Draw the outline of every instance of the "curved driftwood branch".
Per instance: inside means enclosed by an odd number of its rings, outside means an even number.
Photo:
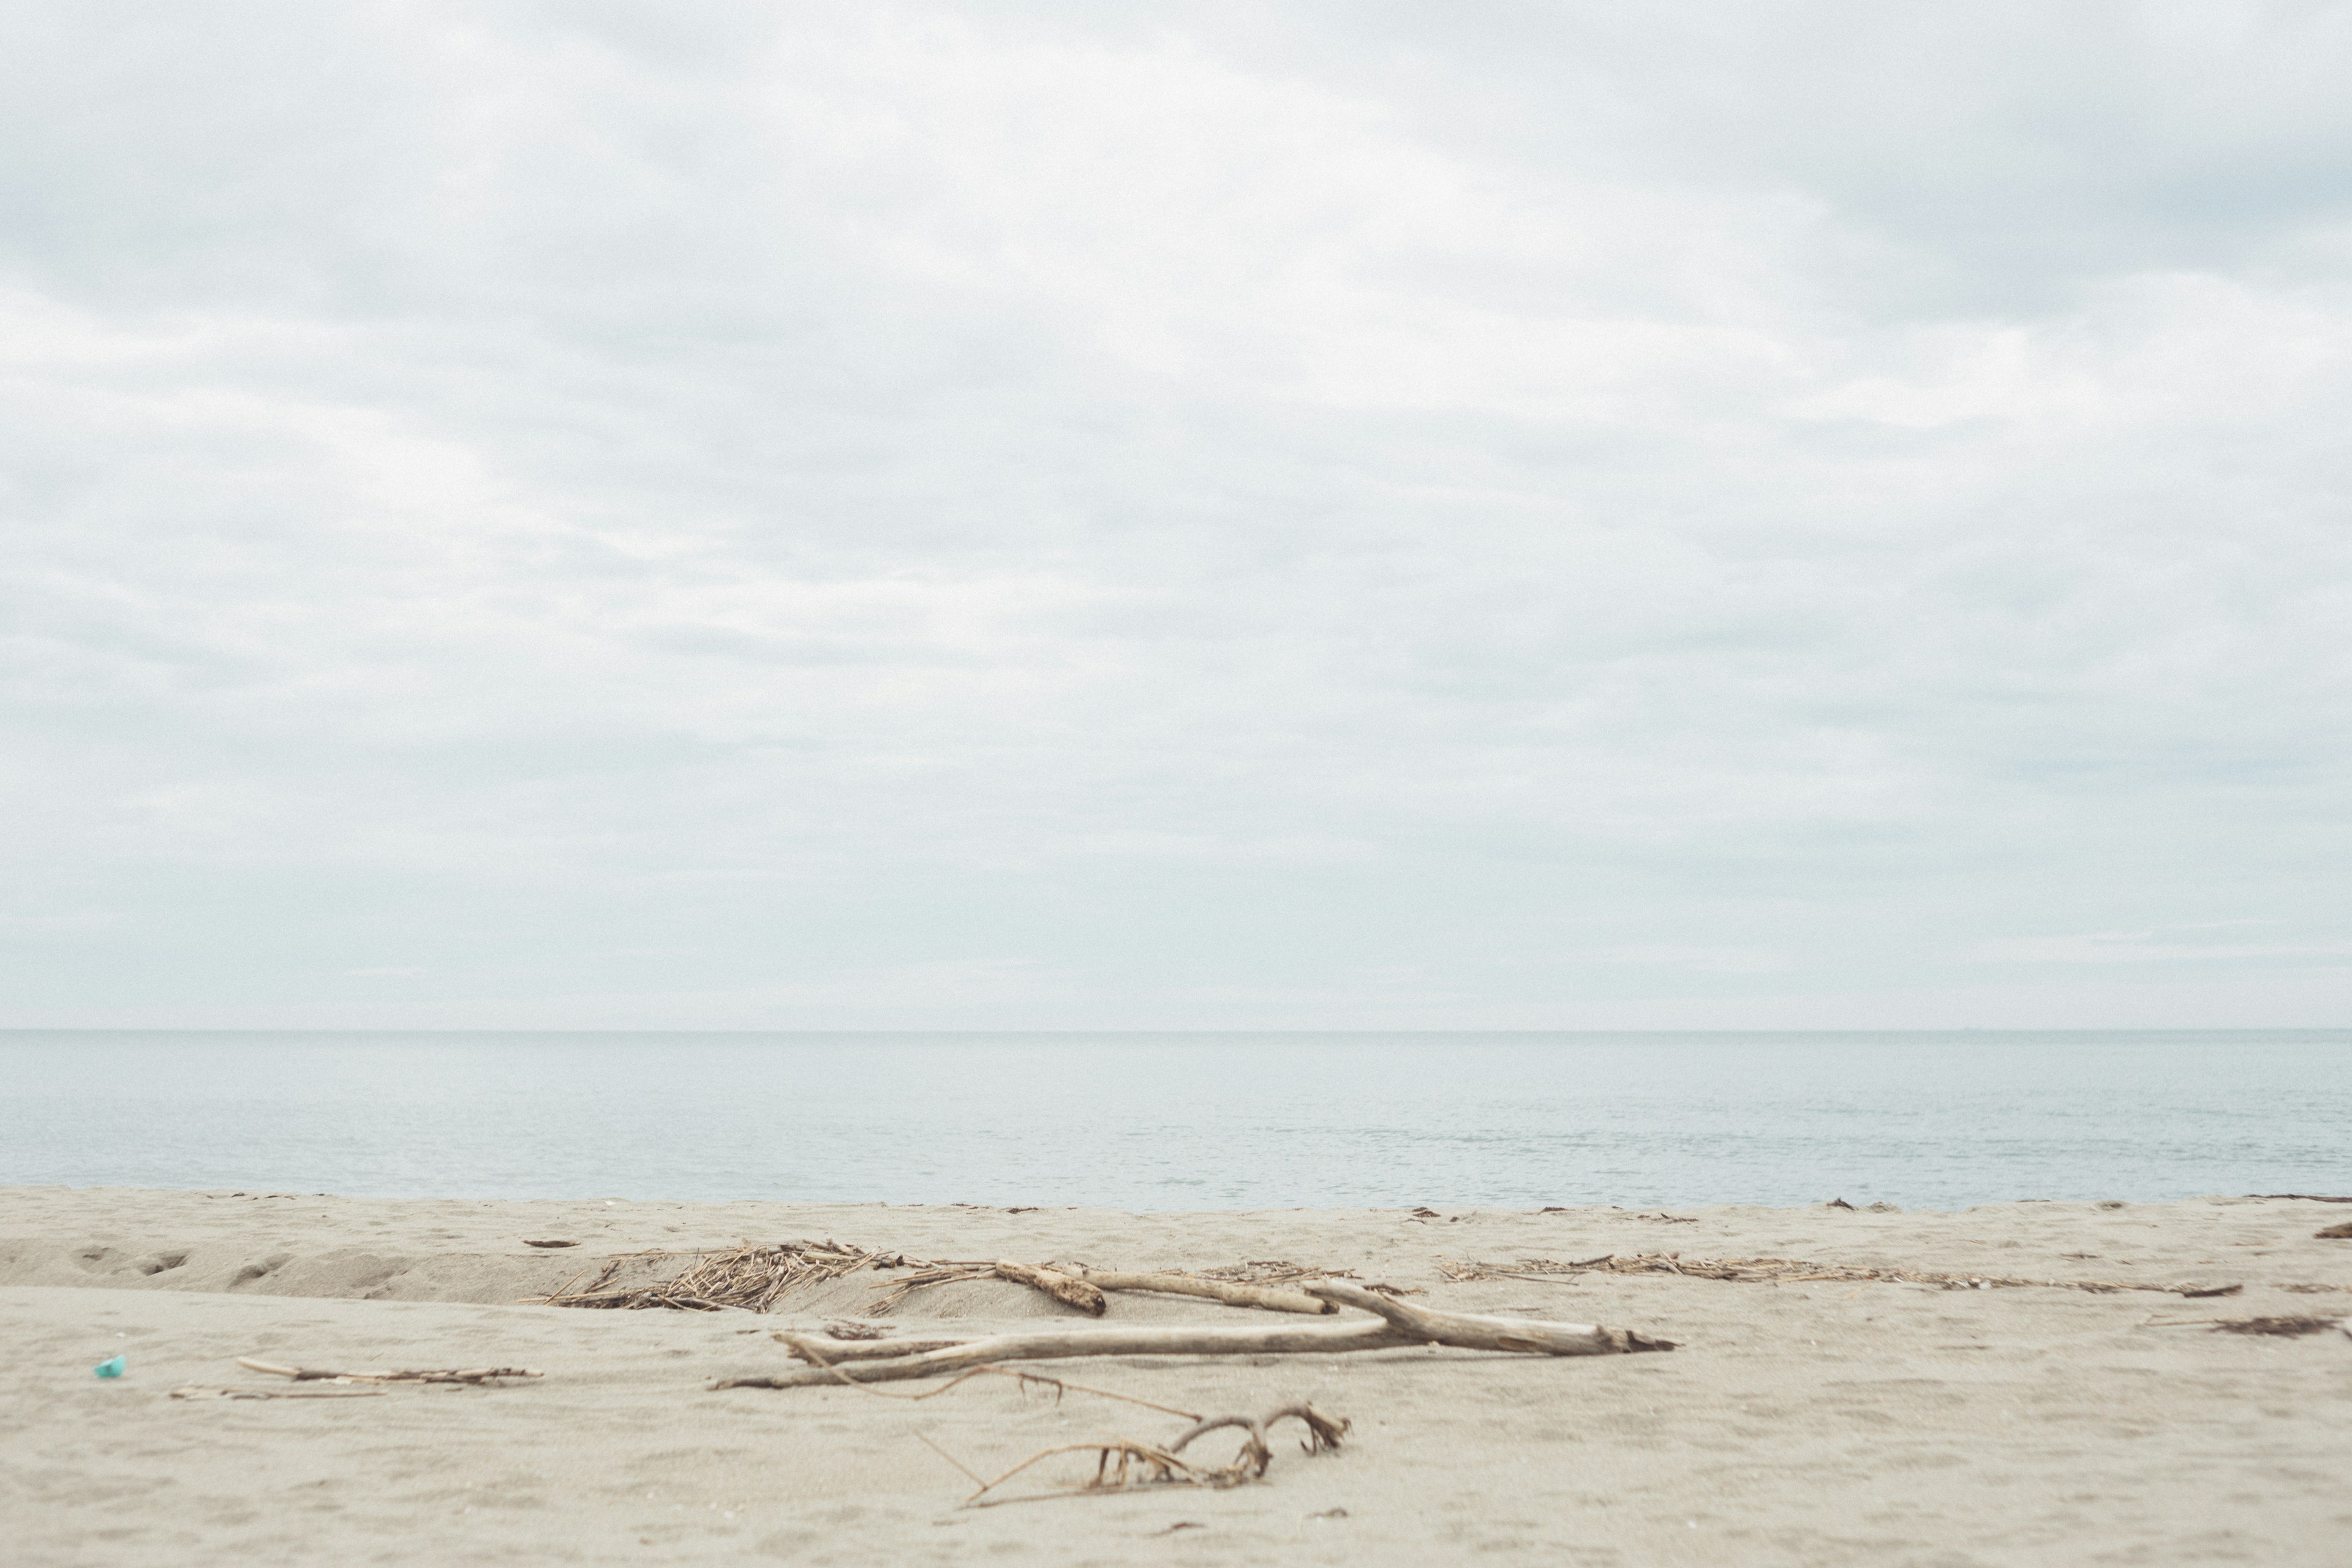
[[[1059,1497],[1100,1495],[1143,1487],[1177,1484],[1223,1489],[1262,1479],[1273,1459],[1266,1430],[1278,1421],[1295,1417],[1308,1426],[1308,1437],[1300,1447],[1309,1454],[1338,1450],[1351,1425],[1348,1419],[1329,1417],[1304,1402],[1283,1405],[1263,1416],[1230,1415],[1203,1418],[1164,1448],[1119,1436],[1054,1446],[1028,1457],[993,1479],[983,1482],[961,1506],[979,1509]],[[1092,1452],[1097,1457],[1095,1477],[1075,1488],[1011,1498],[988,1498],[986,1494],[1045,1459],[1073,1452]],[[1244,1431],[1244,1443],[1231,1463],[1211,1468],[1181,1458],[1181,1450],[1205,1433],[1234,1427]],[[932,1447],[967,1475],[978,1480],[977,1474],[933,1442]]]
[[[1444,1312],[1403,1303],[1350,1283],[1325,1281],[1306,1285],[1308,1294],[1377,1315],[1328,1324],[1255,1327],[1072,1327],[999,1334],[957,1342],[931,1338],[838,1342],[813,1335],[779,1330],[773,1336],[811,1364],[770,1376],[720,1381],[712,1386],[783,1388],[919,1378],[1000,1362],[1129,1355],[1328,1354],[1432,1343],[1465,1349],[1566,1356],[1672,1350],[1674,1342],[1619,1328]]]
[[[1167,1446],[1167,1452],[1176,1456],[1197,1438],[1218,1429],[1240,1426],[1249,1434],[1249,1445],[1244,1450],[1244,1456],[1255,1456],[1256,1473],[1262,1475],[1272,1456],[1266,1430],[1282,1419],[1296,1417],[1308,1427],[1308,1435],[1301,1447],[1309,1454],[1338,1450],[1352,1424],[1349,1419],[1329,1417],[1307,1403],[1298,1402],[1283,1405],[1263,1416],[1231,1415],[1204,1417]]]

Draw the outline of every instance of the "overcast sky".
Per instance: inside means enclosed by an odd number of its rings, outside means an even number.
[[[2352,1022],[2352,16],[2347,5],[1227,5],[75,4],[0,15],[0,1025],[845,1027],[2342,1026]]]

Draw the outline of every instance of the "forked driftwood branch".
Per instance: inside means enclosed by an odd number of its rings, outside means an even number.
[[[509,1379],[540,1378],[543,1373],[530,1368],[493,1367],[456,1370],[408,1370],[365,1372],[342,1372],[287,1366],[249,1357],[239,1357],[236,1363],[252,1371],[303,1382],[323,1382],[338,1384],[376,1384],[406,1383],[484,1385]]]
[[[1118,1327],[1048,1329],[968,1339],[917,1338],[840,1342],[781,1330],[773,1336],[811,1364],[770,1376],[720,1381],[712,1387],[786,1388],[913,1379],[1001,1362],[1108,1356],[1192,1354],[1328,1354],[1433,1343],[1464,1349],[1565,1356],[1672,1350],[1675,1342],[1627,1330],[1518,1318],[1442,1312],[1404,1302],[1342,1280],[1306,1284],[1307,1294],[1370,1313],[1371,1317],[1328,1324],[1257,1327]]]

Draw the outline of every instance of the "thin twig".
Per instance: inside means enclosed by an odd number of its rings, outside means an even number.
[[[913,1429],[913,1435],[949,1462],[972,1481],[985,1489],[986,1483],[982,1477],[919,1429]]]

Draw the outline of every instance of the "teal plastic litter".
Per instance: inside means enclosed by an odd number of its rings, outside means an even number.
[[[120,1353],[97,1364],[92,1370],[96,1376],[104,1379],[119,1378],[123,1374],[126,1365],[124,1357]]]

